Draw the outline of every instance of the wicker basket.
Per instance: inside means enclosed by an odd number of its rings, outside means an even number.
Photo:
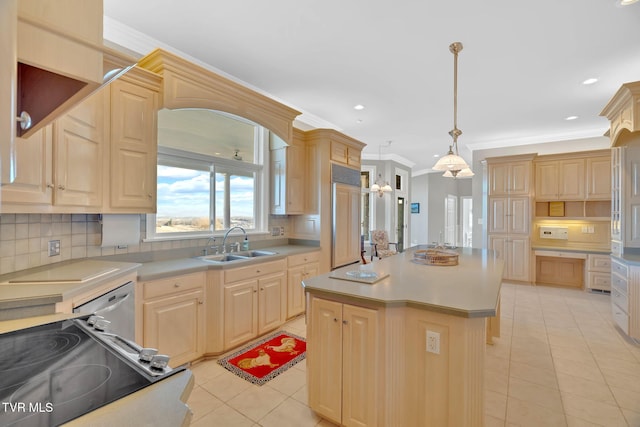
[[[459,255],[458,252],[441,249],[428,249],[424,250],[416,250],[414,253],[414,262],[420,263],[428,265],[445,266],[454,266],[458,264]]]

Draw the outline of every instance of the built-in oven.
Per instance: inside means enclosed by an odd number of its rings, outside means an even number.
[[[73,313],[90,314],[98,316],[101,321],[102,330],[110,332],[131,341],[135,341],[135,282],[128,282],[105,294],[74,308]]]

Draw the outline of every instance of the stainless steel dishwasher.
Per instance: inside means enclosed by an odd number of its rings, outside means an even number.
[[[135,286],[135,282],[128,282],[123,285],[84,304],[78,306],[73,309],[73,313],[90,314],[101,316],[109,322],[106,331],[110,332],[131,341],[135,341],[135,297],[134,299]]]

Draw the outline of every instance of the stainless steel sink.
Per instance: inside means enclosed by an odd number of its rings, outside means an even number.
[[[251,258],[251,257],[270,256],[278,254],[276,252],[260,250],[252,250],[250,251],[245,251],[237,253],[237,255],[243,256]]]
[[[206,262],[217,263],[224,263],[240,261],[246,261],[253,258],[258,257],[276,255],[276,252],[269,251],[255,250],[245,251],[234,253],[220,254],[200,256],[196,258]]]
[[[206,262],[219,263],[223,263],[235,261],[248,260],[249,257],[236,254],[222,254],[218,255],[209,255],[196,257],[199,259]]]

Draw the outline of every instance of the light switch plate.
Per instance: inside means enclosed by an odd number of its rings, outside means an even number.
[[[60,240],[53,240],[48,242],[48,256],[50,257],[58,255],[60,255]]]

